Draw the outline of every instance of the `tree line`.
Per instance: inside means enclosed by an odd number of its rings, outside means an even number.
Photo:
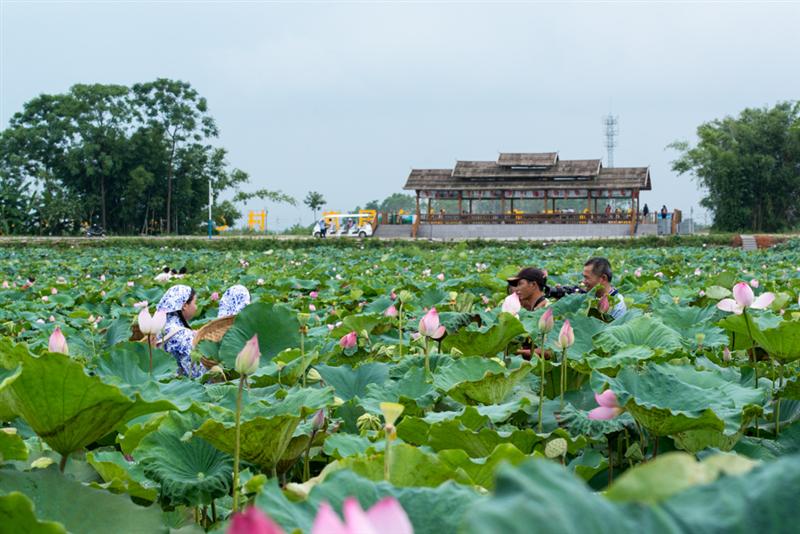
[[[700,204],[713,212],[713,228],[723,231],[777,232],[800,227],[800,102],[780,102],[770,108],[747,108],[736,117],[729,116],[702,124],[697,129],[698,143],[692,147],[688,141],[677,141],[668,146],[679,151],[679,156],[672,164],[672,169],[680,174],[691,173],[706,193]]]
[[[209,190],[211,186],[212,217],[217,224],[233,224],[241,215],[235,203],[255,198],[296,204],[293,198],[278,191],[262,190],[247,192],[240,189],[249,182],[249,174],[228,164],[226,149],[211,144],[220,133],[205,100],[189,83],[166,78],[131,86],[102,84],[75,85],[65,94],[42,94],[25,103],[22,110],[13,115],[7,128],[0,132],[0,233],[52,235],[76,233],[89,224],[101,224],[108,232],[117,234],[192,233],[203,231],[208,216]],[[220,194],[233,191],[232,200],[219,201]]]

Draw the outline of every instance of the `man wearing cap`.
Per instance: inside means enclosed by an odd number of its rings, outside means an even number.
[[[523,308],[531,311],[545,307],[549,304],[545,295],[547,288],[546,284],[547,276],[544,271],[530,267],[524,268],[514,277],[507,279],[509,285],[517,295]]]
[[[600,257],[592,257],[584,264],[583,275],[583,282],[588,291],[600,286],[596,291],[598,298],[605,294],[608,296],[609,304],[613,305],[609,313],[613,319],[617,319],[626,313],[627,309],[623,296],[610,284],[613,276],[610,263],[606,258]]]

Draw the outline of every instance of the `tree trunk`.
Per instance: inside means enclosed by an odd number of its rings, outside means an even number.
[[[101,213],[102,225],[103,229],[107,231],[106,193],[105,188],[105,181],[103,176],[101,176],[100,179],[101,204]]]
[[[166,207],[166,234],[169,234],[171,229],[171,201],[172,191],[173,169],[176,142],[173,137],[171,153],[168,168],[168,185]]]

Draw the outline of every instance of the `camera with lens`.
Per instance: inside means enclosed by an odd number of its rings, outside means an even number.
[[[583,294],[587,291],[579,286],[557,286],[555,287],[547,287],[545,293],[546,297],[558,300],[568,295],[575,294]]]

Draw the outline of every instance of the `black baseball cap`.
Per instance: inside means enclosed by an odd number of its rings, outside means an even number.
[[[515,277],[507,278],[507,282],[512,285],[516,285],[519,280],[524,279],[530,281],[539,283],[540,280],[545,279],[546,281],[546,276],[542,270],[530,267],[521,269]]]

